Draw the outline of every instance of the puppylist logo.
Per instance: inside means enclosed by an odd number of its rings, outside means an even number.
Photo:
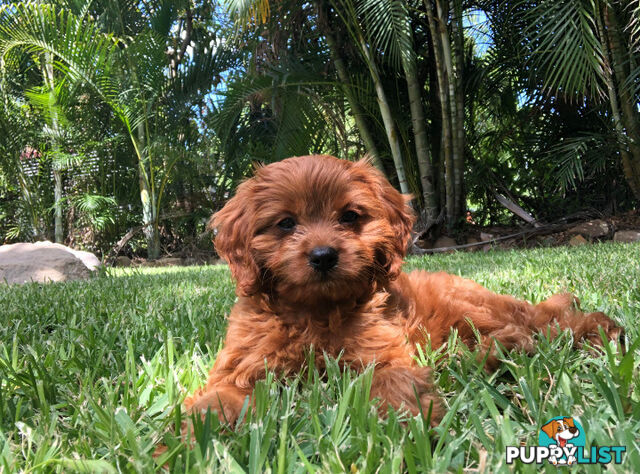
[[[579,464],[621,464],[626,450],[625,446],[591,446],[590,450],[585,449],[586,441],[585,431],[578,421],[572,417],[560,416],[547,421],[541,428],[538,438],[538,446],[508,446],[506,450],[506,464],[513,464],[516,459],[526,464],[541,464],[545,461],[557,466],[569,466]]]

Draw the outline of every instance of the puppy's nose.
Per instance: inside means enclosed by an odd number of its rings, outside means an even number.
[[[312,250],[309,255],[309,265],[314,268],[314,270],[321,272],[326,272],[335,267],[338,261],[338,252],[332,247],[328,247],[317,247]]]

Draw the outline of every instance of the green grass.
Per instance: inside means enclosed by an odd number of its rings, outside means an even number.
[[[632,349],[626,358],[615,351],[603,355],[571,350],[569,335],[550,342],[542,339],[534,356],[511,353],[498,373],[488,374],[479,368],[474,355],[452,346],[447,353],[423,350],[420,363],[437,365],[436,380],[450,410],[440,426],[430,430],[420,417],[409,418],[394,414],[380,420],[368,400],[371,371],[360,375],[341,371],[337,363],[330,362],[326,378],[316,370],[303,370],[298,378],[284,383],[271,377],[256,388],[256,409],[245,422],[233,430],[220,426],[215,418],[198,427],[196,444],[182,444],[176,430],[182,420],[181,401],[204,382],[225,334],[225,317],[234,301],[233,285],[225,266],[113,271],[90,282],[0,287],[0,472],[60,471],[149,472],[167,465],[175,472],[227,471],[274,472],[326,471],[435,472],[473,470],[506,471],[505,446],[522,444],[535,445],[541,424],[558,414],[579,416],[587,435],[587,444],[627,446],[624,464],[608,468],[635,473],[640,465],[640,333],[637,320],[640,315],[640,245],[608,244],[582,247],[448,255],[409,259],[406,269],[444,270],[477,280],[494,291],[513,294],[536,302],[560,290],[578,293],[585,309],[605,311],[625,326]],[[160,442],[169,447],[165,455],[155,460],[151,454]],[[535,473],[539,467],[516,465],[516,470]],[[600,466],[580,466],[580,472],[600,472]]]

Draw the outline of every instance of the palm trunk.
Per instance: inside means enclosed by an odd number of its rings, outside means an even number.
[[[341,56],[333,35],[327,27],[324,32],[325,36],[339,79],[342,84],[344,93],[352,112],[357,127],[363,140],[368,153],[371,158],[374,165],[384,173],[384,168],[376,145],[365,119],[365,115],[357,100],[353,91],[344,61]]]
[[[45,82],[49,91],[49,110],[51,121],[51,129],[53,133],[52,144],[52,150],[55,156],[60,152],[60,148],[57,139],[59,128],[56,105],[55,88],[55,83],[53,67],[53,61],[50,53],[45,53],[44,58],[44,76]],[[62,172],[54,162],[53,170],[54,184],[54,239],[56,243],[62,243],[64,239],[63,230],[62,213],[63,185]]]
[[[139,175],[140,193],[143,217],[143,231],[147,245],[147,257],[152,260],[157,259],[160,254],[156,202],[153,189],[151,185],[152,179],[152,170],[147,165],[148,161],[147,157],[148,151],[145,151],[145,133],[143,124],[137,125],[137,149],[139,164]]]
[[[424,0],[426,8],[430,32],[431,33],[440,101],[442,120],[442,142],[441,146],[444,165],[444,170],[441,169],[441,176],[444,181],[445,194],[446,198],[447,227],[450,229],[454,226],[455,206],[455,182],[454,178],[452,148],[453,150],[448,80],[444,61],[441,40],[431,0]]]
[[[444,93],[448,93],[448,109],[450,117],[451,152],[452,156],[453,198],[453,210],[452,214],[449,218],[449,226],[455,225],[457,219],[460,215],[461,203],[461,198],[460,191],[462,188],[462,153],[458,136],[459,121],[458,112],[456,104],[456,78],[453,63],[453,52],[447,26],[449,13],[449,2],[446,0],[436,0],[437,14],[438,19],[437,24],[442,52],[443,64],[446,71],[446,82],[447,88]]]
[[[618,145],[625,177],[636,199],[640,199],[640,180],[635,178],[632,163],[632,158],[627,147],[623,122],[621,116],[617,93],[611,69],[611,53],[608,42],[602,22],[602,18],[599,11],[596,17],[598,31],[607,63],[604,68],[604,74],[609,96]]]
[[[624,70],[625,53],[617,16],[613,8],[605,5],[604,19],[609,37],[611,60],[617,85],[620,102],[621,119],[628,136],[628,148],[630,153],[623,157],[623,170],[626,178],[636,198],[640,200],[640,126],[632,94],[627,86],[628,78]]]
[[[409,194],[409,190],[406,178],[402,156],[399,137],[388,101],[373,57],[363,37],[359,36],[360,44],[373,80],[377,96],[377,100],[382,117],[391,151],[401,192],[405,194]]]
[[[461,218],[464,214],[466,201],[464,183],[465,159],[465,149],[466,145],[465,132],[465,112],[463,79],[464,75],[464,45],[462,15],[462,7],[459,0],[454,0],[454,14],[452,18],[452,33],[455,47],[453,54],[455,77],[455,105],[457,121],[456,122],[456,139],[459,152],[458,160],[454,162],[455,170],[455,174],[460,181],[456,187],[456,201],[458,205],[456,209],[456,217]]]
[[[434,185],[433,170],[429,150],[428,135],[422,100],[422,87],[419,85],[414,57],[407,57],[402,54],[402,62],[408,89],[409,98],[417,161],[419,169],[423,200],[426,218],[426,228],[430,227],[435,221],[437,217],[437,206]]]

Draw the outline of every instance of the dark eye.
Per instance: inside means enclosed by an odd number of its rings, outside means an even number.
[[[355,222],[360,216],[356,212],[352,211],[347,211],[340,217],[339,222],[343,224],[350,224]]]
[[[289,218],[285,218],[278,222],[277,226],[281,229],[286,231],[290,231],[291,230],[296,226],[296,222],[293,218],[287,217]]]

